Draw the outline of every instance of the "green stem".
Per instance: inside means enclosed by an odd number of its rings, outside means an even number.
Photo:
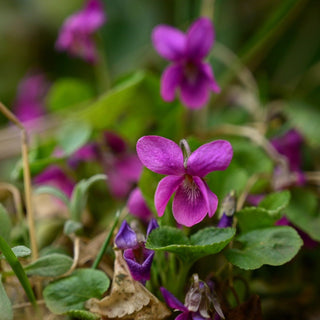
[[[92,269],[96,269],[98,266],[109,244],[114,231],[118,223],[120,215],[120,211],[117,211],[116,215],[115,216],[115,220],[109,233],[98,254],[92,266]]]

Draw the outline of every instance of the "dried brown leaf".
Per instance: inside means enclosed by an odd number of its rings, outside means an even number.
[[[94,298],[87,301],[86,306],[89,310],[102,316],[106,319],[120,318],[124,320],[159,320],[164,319],[170,315],[170,312],[165,305],[161,302],[152,294],[139,282],[135,281],[131,276],[130,272],[120,250],[115,251],[116,256],[114,268],[114,276],[110,295],[100,300]]]

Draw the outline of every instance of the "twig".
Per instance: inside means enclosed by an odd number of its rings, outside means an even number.
[[[32,254],[32,260],[35,261],[38,257],[38,249],[36,240],[35,229],[34,214],[32,200],[32,194],[31,179],[30,168],[28,158],[28,137],[27,132],[23,125],[12,112],[8,109],[0,102],[0,111],[21,130],[21,141],[22,153],[24,182],[26,205],[27,216],[31,246]]]

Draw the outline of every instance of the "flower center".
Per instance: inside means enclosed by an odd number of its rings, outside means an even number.
[[[197,67],[194,63],[190,62],[186,62],[184,68],[184,74],[189,83],[191,84],[195,83],[198,77],[198,75],[199,71]]]
[[[189,201],[193,202],[196,198],[197,199],[200,193],[200,191],[198,187],[194,181],[192,176],[187,174],[185,174],[185,178],[183,182],[183,187],[187,196]]]

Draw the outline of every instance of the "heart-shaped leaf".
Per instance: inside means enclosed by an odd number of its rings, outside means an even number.
[[[50,311],[56,314],[62,314],[76,310],[84,310],[84,302],[91,298],[101,298],[103,293],[108,289],[110,282],[109,278],[100,270],[88,269],[78,269],[70,276],[55,281],[51,283],[44,289],[43,293],[46,304]]]
[[[225,254],[226,258],[234,265],[240,268],[248,270],[256,269],[260,268],[264,264],[276,266],[281,265],[291,260],[296,255],[303,243],[299,235],[293,228],[286,226],[278,226],[274,227],[261,229],[248,232],[237,237],[236,240],[243,246],[240,248],[233,248],[226,251]]]
[[[148,238],[146,245],[147,248],[157,251],[166,251],[174,253],[183,261],[188,263],[192,263],[202,257],[220,252],[231,240],[235,233],[235,229],[231,228],[221,228],[211,227],[200,230],[189,238],[185,236],[182,230],[171,227],[161,227],[152,231]]]

